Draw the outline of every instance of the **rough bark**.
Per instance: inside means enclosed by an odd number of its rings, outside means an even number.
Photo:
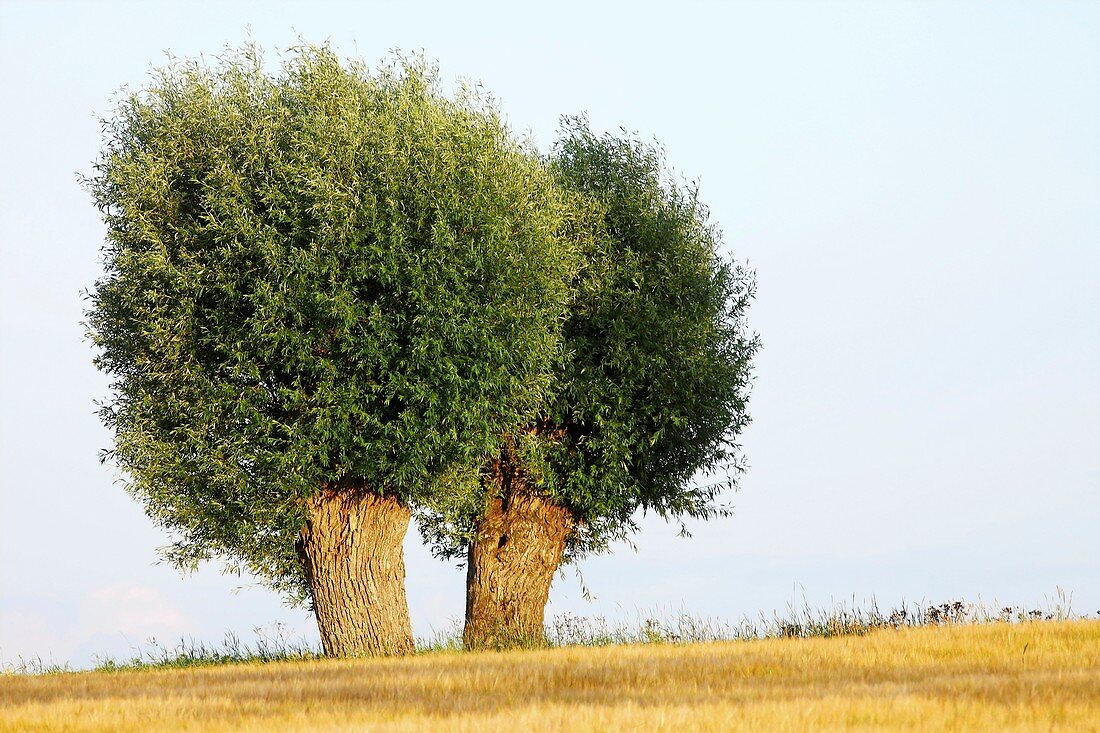
[[[485,479],[494,483],[497,497],[491,500],[468,552],[466,617],[463,638],[467,649],[495,649],[519,646],[539,646],[545,644],[544,613],[553,577],[560,564],[567,540],[574,527],[574,520],[568,509],[556,504],[532,490],[521,470],[511,463],[507,450],[500,460],[494,461]]]
[[[325,654],[337,657],[411,654],[414,647],[405,589],[403,542],[411,517],[410,509],[397,499],[360,486],[326,487],[307,503],[307,520],[302,530],[298,545],[311,591],[314,609]]]

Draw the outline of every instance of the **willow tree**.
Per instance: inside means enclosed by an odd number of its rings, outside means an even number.
[[[733,484],[742,465],[736,439],[749,420],[746,406],[752,357],[759,342],[747,329],[744,316],[755,289],[751,273],[722,257],[719,237],[696,193],[671,180],[661,149],[635,139],[593,134],[584,119],[567,118],[548,164],[561,186],[571,194],[573,240],[586,242],[585,265],[575,280],[553,387],[537,418],[509,432],[491,458],[466,475],[465,490],[425,513],[423,522],[439,553],[467,560],[466,645],[473,648],[539,643],[544,639],[543,614],[553,576],[561,563],[601,549],[635,531],[638,510],[671,518],[708,518],[723,512],[718,493]]]
[[[157,73],[148,87],[124,100],[104,125],[104,149],[88,185],[106,221],[105,274],[95,285],[87,318],[99,366],[113,376],[113,395],[101,411],[116,440],[108,454],[129,476],[129,490],[175,539],[164,554],[183,568],[214,556],[259,576],[294,600],[313,604],[326,654],[408,653],[413,645],[405,595],[402,544],[416,497],[437,489],[452,467],[493,450],[506,428],[529,421],[547,391],[574,256],[559,233],[563,209],[554,182],[530,151],[514,141],[492,105],[468,90],[444,94],[433,69],[418,61],[397,60],[374,71],[322,48],[300,48],[272,75],[252,48],[228,54],[215,65],[179,62]]]

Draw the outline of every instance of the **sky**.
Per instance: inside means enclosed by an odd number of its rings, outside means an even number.
[[[95,416],[95,402],[108,397],[108,379],[95,370],[81,323],[86,290],[98,277],[105,226],[76,175],[88,172],[100,149],[100,124],[121,87],[140,88],[168,56],[213,55],[250,38],[272,54],[304,40],[374,63],[396,47],[438,59],[445,79],[478,80],[496,97],[512,128],[547,149],[561,115],[587,112],[596,130],[628,129],[661,142],[683,179],[695,181],[723,233],[725,255],[756,269],[759,292],[748,318],[762,339],[743,447],[749,466],[726,519],[688,524],[692,538],[649,516],[633,543],[565,570],[554,582],[547,618],[570,614],[629,622],[684,612],[733,621],[797,607],[970,601],[993,605],[1049,606],[1065,593],[1080,614],[1100,614],[1100,4],[929,2],[558,3],[20,2],[0,0],[0,69],[5,113],[0,116],[0,536],[0,667],[26,658],[83,665],[158,643],[284,634],[316,641],[314,620],[250,578],[226,575],[215,562],[186,577],[159,561],[155,549],[169,541],[125,491],[124,477],[98,459],[112,438]],[[413,529],[405,542],[413,631],[420,638],[451,630],[464,614],[464,571],[433,559]]]

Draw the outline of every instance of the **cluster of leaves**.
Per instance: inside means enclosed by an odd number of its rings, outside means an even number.
[[[748,422],[747,403],[751,359],[759,344],[743,320],[755,288],[751,273],[722,260],[718,230],[708,224],[708,213],[693,190],[682,189],[670,179],[661,149],[635,139],[593,135],[583,119],[567,119],[552,162],[560,183],[595,200],[604,213],[592,256],[599,276],[582,282],[564,331],[567,358],[561,363],[547,422],[559,427],[564,438],[550,441],[546,488],[574,511],[583,529],[574,538],[573,551],[600,547],[634,529],[631,518],[639,507],[667,517],[712,517],[719,491],[733,484],[740,466],[735,438]],[[698,471],[723,474],[720,481],[700,484],[691,481]]]
[[[695,191],[673,182],[661,149],[631,136],[594,135],[584,118],[564,118],[560,138],[546,164],[572,203],[574,237],[585,249],[584,265],[574,280],[552,392],[537,420],[505,441],[534,485],[570,510],[579,523],[569,542],[568,558],[605,549],[611,541],[627,538],[636,528],[633,518],[639,509],[670,518],[707,518],[725,510],[717,503],[720,491],[733,485],[741,468],[736,437],[748,422],[747,403],[751,359],[759,344],[745,324],[745,312],[754,293],[753,273],[724,261],[719,253],[720,239]],[[467,480],[468,491],[437,496],[422,521],[441,556],[461,557],[495,484]],[[710,484],[692,481],[699,472],[721,475]]]
[[[129,488],[153,519],[180,538],[167,555],[183,567],[217,555],[301,599],[306,591],[293,547],[302,521],[302,500],[326,483],[356,481],[411,503],[454,471],[495,450],[501,434],[531,420],[545,402],[558,358],[561,317],[578,260],[577,247],[562,234],[568,220],[566,197],[534,153],[516,142],[492,105],[468,88],[451,97],[440,91],[437,72],[421,61],[401,59],[372,73],[358,63],[343,63],[327,48],[297,48],[273,77],[254,48],[228,54],[215,69],[196,62],[177,63],[160,72],[146,89],[125,99],[105,125],[103,154],[87,184],[108,223],[104,276],[92,292],[87,325],[99,352],[97,365],[113,376],[114,397],[101,414],[117,438],[109,456],[129,475]]]

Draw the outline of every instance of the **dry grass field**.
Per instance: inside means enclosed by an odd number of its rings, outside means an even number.
[[[502,653],[436,653],[398,660],[325,661],[228,665],[199,668],[0,676],[0,731],[263,731],[642,731],[689,730],[826,731],[859,729],[949,731],[1100,731],[1100,621],[952,625],[880,630],[863,636],[559,649]]]

